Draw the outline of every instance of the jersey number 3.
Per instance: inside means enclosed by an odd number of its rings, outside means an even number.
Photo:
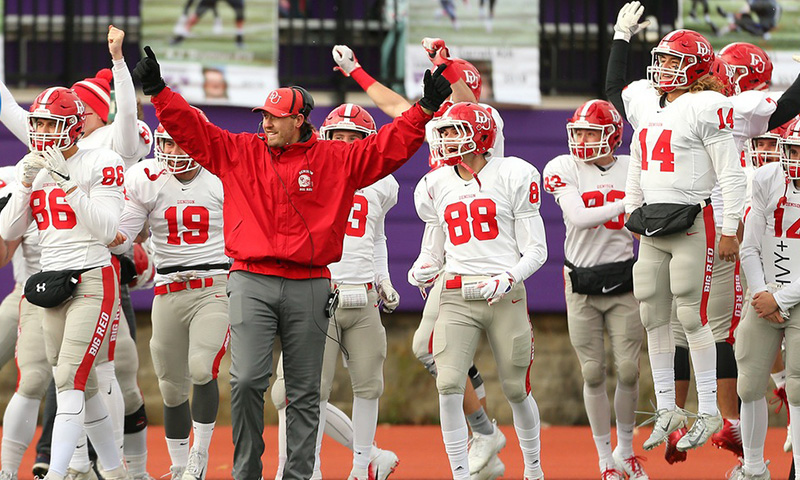
[[[207,208],[202,206],[188,206],[183,209],[181,213],[183,232],[179,234],[178,217],[178,207],[173,206],[168,208],[165,212],[165,217],[167,221],[169,233],[168,232],[167,243],[171,245],[181,245],[181,240],[186,244],[203,244],[208,240],[209,234],[209,212]]]
[[[367,216],[369,212],[369,205],[365,196],[356,194],[354,197],[353,205],[350,214],[350,218],[346,226],[345,235],[353,237],[364,237],[366,230]]]
[[[484,199],[473,200],[469,206],[469,214],[467,205],[463,202],[459,202],[448,205],[445,210],[445,220],[447,224],[450,242],[454,245],[466,244],[474,236],[478,241],[491,240],[497,237],[499,232],[496,217],[496,204],[490,199]]]

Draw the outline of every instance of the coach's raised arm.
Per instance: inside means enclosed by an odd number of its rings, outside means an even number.
[[[271,375],[272,347],[276,331],[280,333],[283,352],[287,407],[287,459],[283,479],[308,479],[312,474],[319,417],[319,387],[328,320],[325,313],[330,291],[328,265],[341,259],[345,228],[356,189],[368,186],[397,169],[422,146],[426,124],[451,92],[450,83],[442,76],[443,66],[425,74],[423,98],[376,134],[352,143],[318,140],[307,118],[314,105],[311,95],[300,87],[283,87],[270,92],[263,106],[254,109],[262,114],[263,133],[231,133],[207,121],[180,96],[166,87],[153,51],[146,47],[146,54],[133,71],[156,108],[156,115],[177,144],[193,159],[221,179],[224,190],[224,229],[226,254],[234,260],[228,286],[231,330],[232,418],[235,449],[233,475],[236,480],[261,478],[262,467],[263,399]]]

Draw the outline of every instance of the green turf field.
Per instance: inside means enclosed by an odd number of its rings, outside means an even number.
[[[176,46],[170,46],[169,42],[173,36],[173,28],[182,11],[186,0],[142,0],[142,25],[143,45],[150,45],[160,59],[196,61],[206,64],[216,63],[250,65],[275,65],[277,52],[277,0],[245,0],[245,23],[244,48],[238,48],[235,43],[235,26],[233,9],[224,1],[218,1],[217,8],[223,23],[224,32],[220,35],[212,34],[213,16],[211,11],[207,12],[192,29],[192,35]]]
[[[755,44],[767,50],[793,50],[800,51],[800,0],[779,0],[782,11],[778,26],[770,32],[771,38],[767,41],[742,30],[731,32],[717,37],[703,19],[701,5],[697,9],[697,20],[692,19],[689,14],[693,0],[682,0],[684,28],[695,30],[707,36],[715,50],[720,49],[728,44],[741,41]],[[740,11],[747,3],[743,0],[709,0],[711,21],[719,28],[727,24],[727,20],[717,12],[717,6],[722,7],[726,12],[735,13]]]
[[[494,19],[491,23],[491,32],[487,31],[487,24],[479,8],[480,0],[471,0],[467,2],[460,0],[452,0],[456,10],[458,30],[443,11],[439,0],[410,0],[409,27],[408,35],[410,39],[429,37],[440,37],[455,45],[498,47],[518,46],[531,47],[538,47],[538,2],[530,0],[497,0]]]

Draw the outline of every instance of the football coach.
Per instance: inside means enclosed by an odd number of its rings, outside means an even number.
[[[270,92],[263,106],[252,109],[262,115],[263,133],[231,133],[209,122],[183,98],[166,86],[153,50],[145,46],[146,57],[139,61],[133,72],[154,105],[158,119],[179,146],[197,162],[221,180],[224,188],[224,229],[226,254],[233,259],[228,287],[231,334],[232,415],[234,452],[233,477],[237,480],[259,480],[262,476],[264,395],[272,372],[273,347],[276,334],[280,336],[284,359],[287,401],[287,461],[283,479],[310,479],[314,464],[315,442],[319,420],[319,388],[328,321],[325,309],[330,295],[330,273],[326,266],[341,259],[344,234],[355,191],[370,185],[398,169],[422,146],[426,124],[451,92],[450,84],[442,75],[444,65],[424,76],[424,95],[415,105],[371,136],[353,143],[319,140],[307,118],[314,105],[311,95],[300,87],[283,87]]]

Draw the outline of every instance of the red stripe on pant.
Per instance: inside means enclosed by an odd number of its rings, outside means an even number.
[[[212,366],[212,379],[216,379],[218,375],[219,367],[221,360],[226,352],[229,344],[230,338],[230,325],[226,332],[223,344],[214,359]]]
[[[21,378],[21,372],[19,366],[18,355],[18,351],[19,341],[17,341],[15,347],[15,365],[17,372],[17,377],[15,389],[15,392],[17,392],[20,384]],[[17,335],[17,339],[19,339],[21,332],[21,306],[26,296],[22,295],[19,302],[18,307],[18,320]]]
[[[525,386],[527,394],[531,394],[532,390],[530,380],[530,376],[532,365],[534,358],[535,342],[534,333],[531,321],[529,315],[528,317],[529,324],[531,327],[531,353],[530,362],[526,372]]]
[[[81,391],[85,390],[85,385],[97,354],[110,325],[113,329],[113,321],[111,317],[111,312],[117,299],[114,294],[117,282],[117,278],[113,268],[110,265],[101,269],[102,278],[103,298],[101,308],[92,338],[89,344],[82,360],[77,370],[74,381],[74,388]]]
[[[712,280],[713,264],[715,252],[716,229],[714,223],[713,208],[709,203],[703,210],[703,218],[706,237],[706,241],[705,264],[703,286],[700,308],[701,325],[706,325],[708,322],[707,308]]]
[[[733,345],[735,341],[734,334],[737,327],[741,320],[743,305],[743,290],[740,279],[740,262],[738,259],[735,264],[734,277],[734,308],[731,320],[731,325],[729,331],[729,336],[726,338],[726,342]]]
[[[121,303],[118,302],[118,309],[111,326],[111,335],[109,339],[108,346],[108,356],[109,362],[114,361],[115,355],[115,350],[116,342],[121,314]]]

